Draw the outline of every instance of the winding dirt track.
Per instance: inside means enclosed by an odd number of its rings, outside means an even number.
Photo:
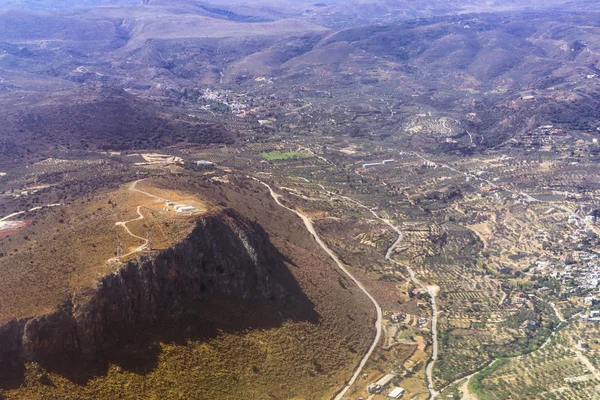
[[[2,218],[0,218],[0,222],[5,221],[15,216],[17,216],[25,213],[25,211],[20,211],[8,215]]]
[[[431,329],[432,333],[432,356],[426,368],[426,372],[428,388],[430,392],[431,398],[435,398],[440,393],[434,389],[433,378],[433,368],[438,357],[438,332],[437,327],[438,313],[436,300],[434,292],[420,281],[418,279],[413,269],[407,266],[405,266],[413,283],[428,293],[429,293],[432,307],[432,325]],[[387,251],[385,258],[390,261],[398,265],[402,265],[391,258],[392,254],[395,249],[402,241],[404,237],[400,229],[394,225],[389,220],[382,218],[373,210],[369,209],[372,214],[391,228],[398,234],[398,238]]]
[[[120,257],[126,257],[135,253],[143,250],[147,246],[148,242],[147,238],[144,238],[134,234],[131,231],[127,226],[128,223],[144,219],[145,218],[140,210],[142,206],[137,206],[136,210],[138,217],[134,219],[126,221],[122,221],[115,223],[115,225],[123,227],[126,232],[131,236],[144,242],[143,244],[132,251]]]
[[[126,232],[131,236],[144,242],[143,244],[132,251],[120,257],[126,257],[135,253],[142,251],[148,244],[148,239],[134,234],[127,226],[127,224],[136,221],[142,220],[145,218],[141,212],[141,206],[137,206],[136,213],[137,211],[138,217],[127,221],[120,221],[115,223],[115,225],[123,227]],[[158,201],[166,201],[166,199],[152,194],[139,189],[137,189],[137,184],[144,179],[133,181],[129,188],[130,191],[134,191],[155,199]]]
[[[145,179],[139,179],[141,180],[134,181],[129,188],[129,190],[134,191],[155,199],[159,201],[167,201],[167,199],[157,196],[139,189],[137,189],[137,184]]]
[[[312,223],[308,217],[302,213],[287,207],[280,202],[279,197],[268,184],[256,178],[252,178],[268,188],[271,196],[276,202],[280,206],[294,213],[300,217],[304,223],[307,229],[315,239],[320,246],[336,264],[341,271],[350,278],[371,301],[376,308],[377,316],[375,324],[376,331],[376,335],[371,346],[358,365],[352,377],[335,397],[335,400],[341,400],[346,393],[356,381],[360,375],[370,357],[377,346],[380,340],[382,332],[382,311],[380,306],[375,299],[365,288],[345,267],[336,255],[328,247],[321,239],[316,232]]]
[[[436,300],[436,293],[419,281],[414,271],[409,266],[404,266],[407,270],[413,283],[427,292],[430,296],[432,308],[432,356],[426,368],[427,383],[431,398],[435,398],[440,393],[434,389],[433,378],[433,368],[438,358],[438,352],[439,346],[437,325],[438,317],[438,312]],[[347,200],[370,212],[375,218],[381,221],[390,227],[398,234],[398,238],[387,251],[385,258],[390,261],[398,265],[402,265],[391,258],[393,252],[398,245],[403,241],[404,237],[402,231],[389,220],[381,217],[377,214],[376,210],[368,207],[357,200],[344,196],[340,196],[327,190],[322,184],[317,185],[330,196],[333,196]],[[291,210],[299,215],[297,211]],[[261,182],[262,183],[268,187],[265,183]],[[346,388],[343,393],[347,390]]]
[[[438,350],[439,348],[437,324],[438,318],[438,312],[436,300],[436,293],[419,281],[413,269],[408,266],[404,266],[408,272],[413,283],[428,293],[430,297],[432,308],[432,356],[426,368],[427,383],[431,398],[434,398],[440,393],[434,389],[433,376],[433,369],[438,357]],[[329,195],[338,197],[349,201],[370,212],[374,217],[387,225],[398,234],[398,238],[387,251],[385,258],[390,261],[398,265],[403,266],[399,263],[391,258],[393,252],[398,245],[403,241],[404,237],[402,231],[389,220],[381,217],[377,213],[375,209],[370,208],[358,201],[345,196],[339,196],[325,189],[324,185],[318,185]]]

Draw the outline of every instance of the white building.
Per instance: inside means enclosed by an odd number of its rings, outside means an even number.
[[[591,306],[597,303],[597,301],[594,296],[584,297],[584,304],[587,306]]]
[[[405,389],[404,389],[400,387],[397,387],[391,391],[388,395],[388,398],[396,399],[400,399],[403,395],[405,393]]]
[[[179,204],[175,206],[175,210],[177,214],[190,215],[194,213],[199,212],[198,211],[195,207],[187,205],[183,205]]]
[[[362,168],[366,169],[369,168],[377,167],[383,165],[380,163],[367,163],[362,165]]]
[[[370,385],[369,385],[367,389],[368,393],[375,394],[381,393],[391,382],[396,376],[397,375],[391,374],[386,374],[375,383]]]

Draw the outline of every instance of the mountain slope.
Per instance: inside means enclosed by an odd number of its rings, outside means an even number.
[[[371,323],[374,313],[362,292],[345,277],[318,246],[297,217],[277,206],[258,184],[241,176],[232,177],[237,185],[223,185],[196,178],[166,178],[144,183],[144,189],[154,193],[182,189],[210,204],[223,203],[205,215],[196,217],[186,236],[169,247],[139,260],[135,259],[99,279],[98,283],[82,280],[80,286],[65,291],[66,302],[53,311],[32,317],[31,306],[44,301],[47,307],[61,290],[31,284],[29,291],[51,291],[26,304],[30,311],[10,314],[17,319],[0,326],[1,387],[10,398],[28,398],[38,396],[81,398],[140,398],[183,396],[187,398],[234,398],[243,394],[245,398],[263,399],[266,392],[279,399],[297,396],[308,399],[328,397],[340,387],[372,340]],[[23,235],[38,243],[35,252],[47,252],[55,241],[39,234],[43,226],[61,216],[58,211],[13,236],[13,244]],[[61,281],[63,286],[84,271],[82,265],[62,264],[47,266],[71,277]],[[14,268],[12,272],[24,274],[18,285],[3,289],[2,293],[17,298],[17,287],[27,289],[28,271]],[[160,229],[174,229],[185,221],[172,221],[158,230],[155,225],[160,212],[152,217],[148,208],[145,213],[156,238]],[[111,198],[121,205],[106,212],[116,212],[125,202],[115,191],[93,198],[93,203]],[[74,205],[63,211],[63,218],[75,218],[80,209]],[[85,223],[64,223],[65,229],[84,229]],[[104,247],[83,249],[79,246],[72,251],[104,252]],[[39,364],[22,363],[33,359]],[[10,263],[11,255],[2,262]]]

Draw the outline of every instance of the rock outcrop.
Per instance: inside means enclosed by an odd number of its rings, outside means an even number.
[[[229,208],[219,213],[200,218],[192,232],[183,240],[166,250],[131,261],[123,265],[119,271],[104,277],[97,286],[74,294],[52,314],[39,317],[14,320],[0,327],[0,362],[14,359],[16,355],[23,360],[38,361],[60,359],[73,356],[93,359],[142,329],[180,318],[196,318],[196,307],[211,296],[227,296],[248,301],[267,301],[282,304],[306,303],[285,264],[284,258],[270,242],[268,234],[257,224],[246,219]]]

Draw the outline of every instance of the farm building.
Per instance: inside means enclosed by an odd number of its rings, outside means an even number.
[[[367,163],[362,165],[362,167],[365,169],[377,167],[383,165],[380,163]]]
[[[376,394],[379,393],[389,386],[390,382],[397,376],[393,374],[387,374],[384,376],[375,383],[368,386],[367,391],[372,394]]]
[[[400,399],[403,395],[405,393],[405,389],[404,389],[400,387],[396,387],[388,394],[388,398],[396,399]]]
[[[177,204],[179,205],[175,205],[175,210],[177,214],[181,214],[190,215],[199,211],[199,210],[192,206]]]

